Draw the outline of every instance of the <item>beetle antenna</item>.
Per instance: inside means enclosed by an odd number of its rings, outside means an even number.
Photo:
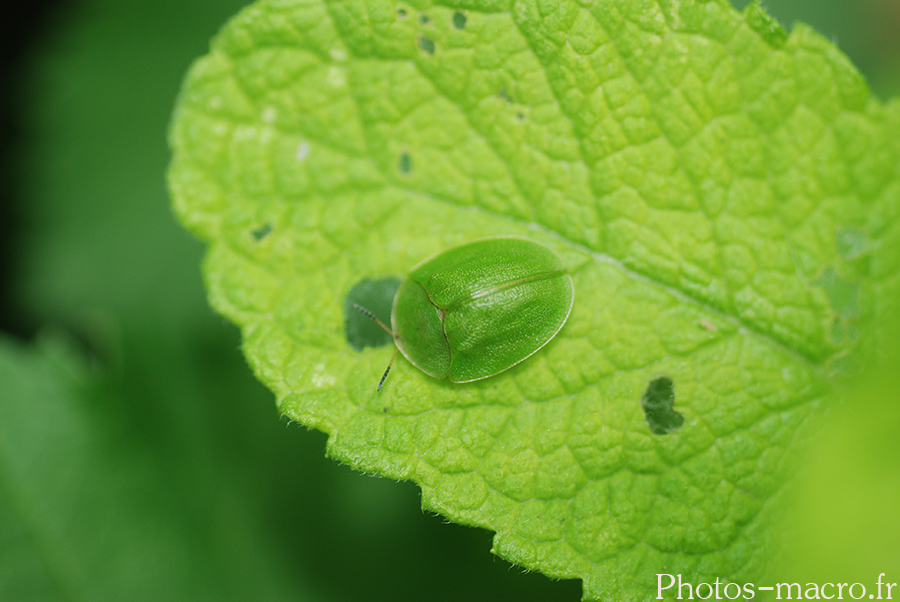
[[[380,391],[389,373],[393,363],[399,350],[400,349],[396,348],[393,355],[385,371],[378,384],[377,391]]]
[[[382,322],[370,311],[357,304],[352,304],[353,308],[357,310],[364,315],[373,321],[377,324],[389,334],[390,334],[392,338],[395,336],[391,329],[389,328]]]

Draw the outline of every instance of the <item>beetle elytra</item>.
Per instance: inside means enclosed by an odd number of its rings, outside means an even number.
[[[427,260],[415,267],[401,285],[394,298],[391,318],[393,331],[382,323],[369,311],[355,304],[355,308],[377,323],[393,337],[397,349],[378,386],[380,391],[398,351],[417,368],[432,377],[462,383],[488,378],[508,369],[529,357],[551,340],[566,322],[574,301],[574,284],[561,259],[545,245],[523,238],[505,237],[479,240],[450,249]]]

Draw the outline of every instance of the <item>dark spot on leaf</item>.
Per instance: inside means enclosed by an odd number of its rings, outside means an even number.
[[[434,42],[430,39],[425,37],[421,37],[418,41],[419,47],[425,52],[430,55],[433,55],[435,51],[435,46]]]
[[[430,20],[428,16],[424,14],[421,14],[419,18],[419,22],[421,25],[425,25],[429,23]]]
[[[842,355],[836,357],[831,360],[828,367],[831,374],[838,377],[850,377],[858,375],[862,371],[862,367],[858,360],[850,355]]]
[[[684,417],[673,409],[675,398],[673,382],[668,376],[660,376],[651,380],[640,401],[641,406],[645,413],[646,422],[653,433],[659,435],[669,434],[682,426],[684,421]]]
[[[465,28],[467,20],[466,15],[458,11],[453,14],[452,19],[453,26],[457,29],[461,30]]]
[[[860,293],[860,287],[858,283],[843,280],[833,268],[827,268],[816,283],[824,289],[834,312],[842,319],[853,319],[859,317]]]
[[[373,314],[387,326],[391,328],[391,313],[394,297],[401,284],[401,279],[396,277],[387,277],[378,279],[365,278],[356,283],[347,294],[344,301],[345,335],[348,343],[353,349],[360,351],[367,347],[381,347],[393,342],[391,335],[386,332],[376,323],[354,308],[354,304],[361,306]]]
[[[841,229],[836,234],[837,249],[842,258],[849,261],[858,257],[867,251],[868,243],[866,236],[860,231],[853,229]]]
[[[524,121],[525,119],[525,115],[524,113],[520,111],[521,112],[517,112],[516,116],[519,121]]]
[[[250,233],[254,240],[258,242],[262,240],[268,236],[273,230],[272,225],[267,223],[252,230]]]
[[[844,342],[844,331],[843,326],[844,322],[837,319],[833,321],[830,334],[830,338],[832,342],[836,345],[842,345]]]
[[[507,90],[506,86],[501,86],[501,87],[497,95],[508,103],[512,103],[512,99]]]
[[[398,8],[396,12],[398,19],[402,19],[406,18],[407,14],[407,11],[403,8]]]
[[[398,169],[402,174],[406,174],[410,172],[412,168],[411,156],[407,153],[402,153],[399,158],[398,163]]]
[[[838,346],[856,343],[859,337],[857,325],[853,321],[843,320],[838,318],[833,321],[830,332],[830,338],[831,342]]]

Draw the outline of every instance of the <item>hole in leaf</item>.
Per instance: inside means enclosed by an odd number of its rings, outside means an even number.
[[[398,8],[396,12],[398,19],[402,19],[406,18],[407,14],[407,11],[403,8]]]
[[[833,376],[842,377],[850,377],[858,375],[862,372],[862,365],[853,356],[847,355],[842,355],[834,358],[829,362],[829,371]]]
[[[357,351],[361,351],[366,347],[381,347],[393,342],[393,338],[377,324],[354,308],[354,304],[361,306],[373,314],[386,325],[391,326],[391,314],[394,297],[401,284],[401,279],[396,277],[386,277],[378,279],[362,279],[353,286],[345,298],[344,303],[345,333],[348,344]]]
[[[467,21],[466,15],[458,11],[453,14],[452,19],[453,26],[457,29],[461,30],[465,28]]]
[[[843,321],[837,319],[833,321],[830,333],[830,338],[832,342],[836,345],[841,345],[845,342],[844,336]]]
[[[682,415],[673,409],[675,398],[673,380],[666,376],[660,376],[651,380],[640,401],[641,406],[645,413],[645,419],[650,429],[654,434],[661,435],[672,433],[683,425],[684,419]]]
[[[253,230],[252,229],[250,233],[253,238],[256,242],[259,242],[268,236],[273,230],[272,225],[267,223]]]
[[[429,23],[430,20],[428,16],[424,14],[421,14],[419,18],[419,22],[421,25],[425,25]]]
[[[412,168],[411,158],[408,153],[403,153],[399,156],[398,165],[398,169],[402,174],[406,174],[410,172]]]
[[[434,42],[430,39],[425,37],[421,37],[418,41],[419,47],[425,52],[430,55],[433,55],[435,51],[435,46]]]
[[[833,268],[827,268],[816,283],[824,289],[834,312],[842,319],[853,319],[859,317],[860,287],[858,283],[843,280]]]
[[[836,234],[836,239],[837,249],[840,255],[846,260],[853,260],[867,251],[868,243],[866,236],[862,232],[852,229],[841,229]]]

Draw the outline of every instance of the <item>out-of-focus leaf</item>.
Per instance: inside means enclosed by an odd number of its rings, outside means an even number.
[[[265,550],[242,550],[237,556],[227,540],[209,547],[198,536],[197,521],[177,492],[179,485],[169,481],[165,461],[128,436],[114,407],[117,401],[101,389],[70,348],[56,340],[45,340],[34,348],[21,347],[6,339],[0,340],[0,572],[0,600],[211,600],[284,599],[297,593],[267,566]]]
[[[897,510],[900,493],[900,447],[896,444],[900,431],[900,378],[896,367],[900,359],[900,315],[882,326],[891,335],[889,353],[845,391],[843,403],[831,411],[826,427],[804,456],[800,477],[792,487],[791,508],[784,525],[789,544],[784,551],[784,559],[771,572],[772,582],[801,583],[805,592],[808,583],[861,583],[867,592],[856,586],[853,597],[887,599],[886,584],[879,594],[876,583],[883,572],[882,583],[895,583],[891,597],[895,599],[900,591],[900,550],[900,515]],[[837,590],[832,586],[824,595],[834,594]]]

